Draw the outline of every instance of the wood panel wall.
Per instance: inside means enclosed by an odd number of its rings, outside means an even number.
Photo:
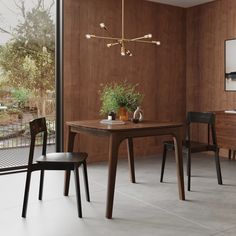
[[[203,111],[215,111],[236,108],[236,92],[228,92],[224,91],[224,40],[229,39],[236,38],[236,0],[218,0],[216,1],[187,9],[186,23],[187,29],[187,46],[186,81],[186,94],[187,98],[186,105],[186,110]],[[201,129],[199,129],[197,138],[202,139],[204,134]]]
[[[117,0],[66,0],[64,3],[64,120],[93,119],[103,118],[99,114],[100,103],[98,93],[99,88],[101,83],[105,84],[112,81],[121,81],[126,80],[132,83],[139,83],[139,90],[145,95],[143,105],[145,119],[155,119],[159,121],[184,121],[185,117],[186,87],[186,56],[185,52],[186,42],[186,18],[185,9],[155,3],[142,0],[125,0],[125,32],[127,37],[134,37],[141,36],[147,33],[152,33],[153,38],[161,41],[161,46],[157,47],[153,45],[145,44],[129,44],[128,47],[133,53],[134,57],[120,57],[119,47],[107,48],[105,42],[101,40],[88,40],[84,37],[86,33],[92,33],[102,35],[107,35],[99,27],[99,22],[105,22],[109,29],[111,35],[117,36],[121,36],[121,1]],[[106,138],[86,137],[82,136],[79,143],[83,150],[89,153],[90,161],[102,160],[107,159],[107,142]],[[135,140],[135,153],[138,155],[144,155],[153,154],[160,150],[160,142],[159,138],[147,138],[145,141]],[[121,155],[125,150],[124,148]]]

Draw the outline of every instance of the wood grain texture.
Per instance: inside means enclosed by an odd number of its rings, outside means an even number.
[[[217,112],[216,113],[216,129],[218,145],[222,148],[233,149],[231,150],[236,150],[236,114],[225,113],[224,111],[219,111]]]
[[[218,0],[210,3],[201,5],[187,9],[187,40],[186,38],[187,46],[186,81],[186,97],[187,95],[186,108],[187,111],[215,111],[236,108],[236,92],[228,92],[224,91],[224,40],[232,38],[236,38],[236,0]],[[202,129],[198,129],[197,138],[200,139],[205,135]]]
[[[175,154],[179,195],[179,200],[185,200],[183,169],[182,141],[183,139],[183,123],[161,123],[154,121],[146,121],[136,124],[129,122],[123,125],[113,125],[115,126],[100,124],[99,120],[86,120],[82,121],[67,122],[68,128],[69,133],[75,133],[84,134],[98,136],[98,137],[107,136],[109,137],[109,149],[108,172],[107,199],[106,217],[110,219],[112,215],[114,194],[117,164],[118,154],[119,147],[122,140],[127,140],[127,138],[146,137],[150,136],[169,135],[173,138],[175,146]],[[72,134],[68,134],[69,139],[68,142],[68,152],[72,146],[74,142]],[[129,166],[133,165],[133,163],[129,163]],[[65,186],[65,190],[69,187]],[[64,181],[67,183],[69,181]]]
[[[142,0],[125,0],[125,31],[126,37],[134,37],[141,36],[147,33],[152,33],[153,38],[161,41],[161,46],[157,47],[153,45],[145,44],[138,44],[134,43],[127,45],[134,55],[133,57],[120,57],[119,47],[107,48],[105,41],[97,40],[88,40],[84,37],[86,33],[94,33],[100,35],[107,35],[99,27],[99,22],[104,22],[109,28],[111,35],[117,36],[121,36],[121,1],[117,0],[66,0],[64,3],[64,120],[95,119],[101,118],[99,114],[100,103],[98,95],[98,91],[101,83],[105,84],[109,82],[126,80],[134,84],[139,82],[139,90],[145,94],[144,101],[142,105],[145,119],[153,119],[161,122],[184,121],[185,117],[185,92],[186,88],[185,73],[186,60],[185,53],[185,39],[186,34],[185,19],[186,15],[184,9],[146,1]],[[107,146],[103,139],[97,140],[92,137],[83,137],[80,142],[82,149],[88,152],[90,160],[96,160],[107,159]],[[161,145],[159,138],[146,138],[141,140],[134,140],[135,155],[146,155],[156,153]],[[119,155],[123,155],[126,151],[124,144]]]

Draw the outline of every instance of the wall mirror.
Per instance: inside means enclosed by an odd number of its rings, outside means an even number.
[[[225,90],[228,91],[236,91],[236,39],[228,39],[230,40],[225,40]]]

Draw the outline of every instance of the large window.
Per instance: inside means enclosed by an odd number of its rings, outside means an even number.
[[[49,135],[49,143],[55,143],[55,117],[56,113],[55,90],[55,44],[56,4],[55,0],[0,0],[0,148],[7,148],[25,146],[29,144],[28,121],[37,117],[46,116],[48,121]]]
[[[48,151],[55,151],[55,141],[57,145],[56,150],[59,151],[62,149],[62,130],[61,87],[62,89],[60,76],[62,71],[61,64],[61,46],[60,41],[61,37],[60,30],[61,20],[60,16],[61,4],[61,0],[0,0],[0,174],[15,173],[13,172],[24,171],[27,164],[28,152],[28,146],[30,142],[29,126],[28,124],[31,119],[44,116],[47,118],[47,124],[49,132],[48,137],[48,143],[53,144],[48,147]]]

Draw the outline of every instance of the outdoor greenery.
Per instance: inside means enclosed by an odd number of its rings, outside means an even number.
[[[19,109],[13,108],[12,108],[8,109],[8,110],[4,112],[0,112],[0,118],[1,124],[7,124],[15,121],[22,118],[23,114],[23,112]]]
[[[12,96],[14,99],[18,104],[17,104],[19,108],[24,108],[26,103],[29,99],[29,94],[30,94],[29,90],[28,90],[24,88],[18,88],[20,89],[16,89],[12,91]]]
[[[13,100],[17,101],[19,108],[23,108],[29,100],[32,107],[37,107],[38,115],[46,115],[46,103],[49,97],[55,90],[55,25],[52,19],[51,10],[55,0],[51,0],[52,3],[49,7],[45,8],[44,0],[37,0],[37,4],[30,10],[26,12],[25,4],[27,4],[27,0],[20,0],[16,5],[22,16],[17,26],[10,32],[6,31],[6,33],[11,34],[12,38],[4,45],[0,45],[0,87],[6,89],[9,93]],[[3,29],[0,29],[3,33]]]
[[[101,103],[101,107],[100,112],[102,115],[106,115],[110,112],[112,111],[116,113],[117,113],[120,107],[124,107],[130,112],[134,112],[137,107],[142,102],[143,96],[141,93],[136,90],[137,85],[139,84],[135,84],[135,85],[127,83],[127,81],[123,81],[125,82],[117,83],[110,83],[105,85],[101,85],[102,88],[99,92]]]

